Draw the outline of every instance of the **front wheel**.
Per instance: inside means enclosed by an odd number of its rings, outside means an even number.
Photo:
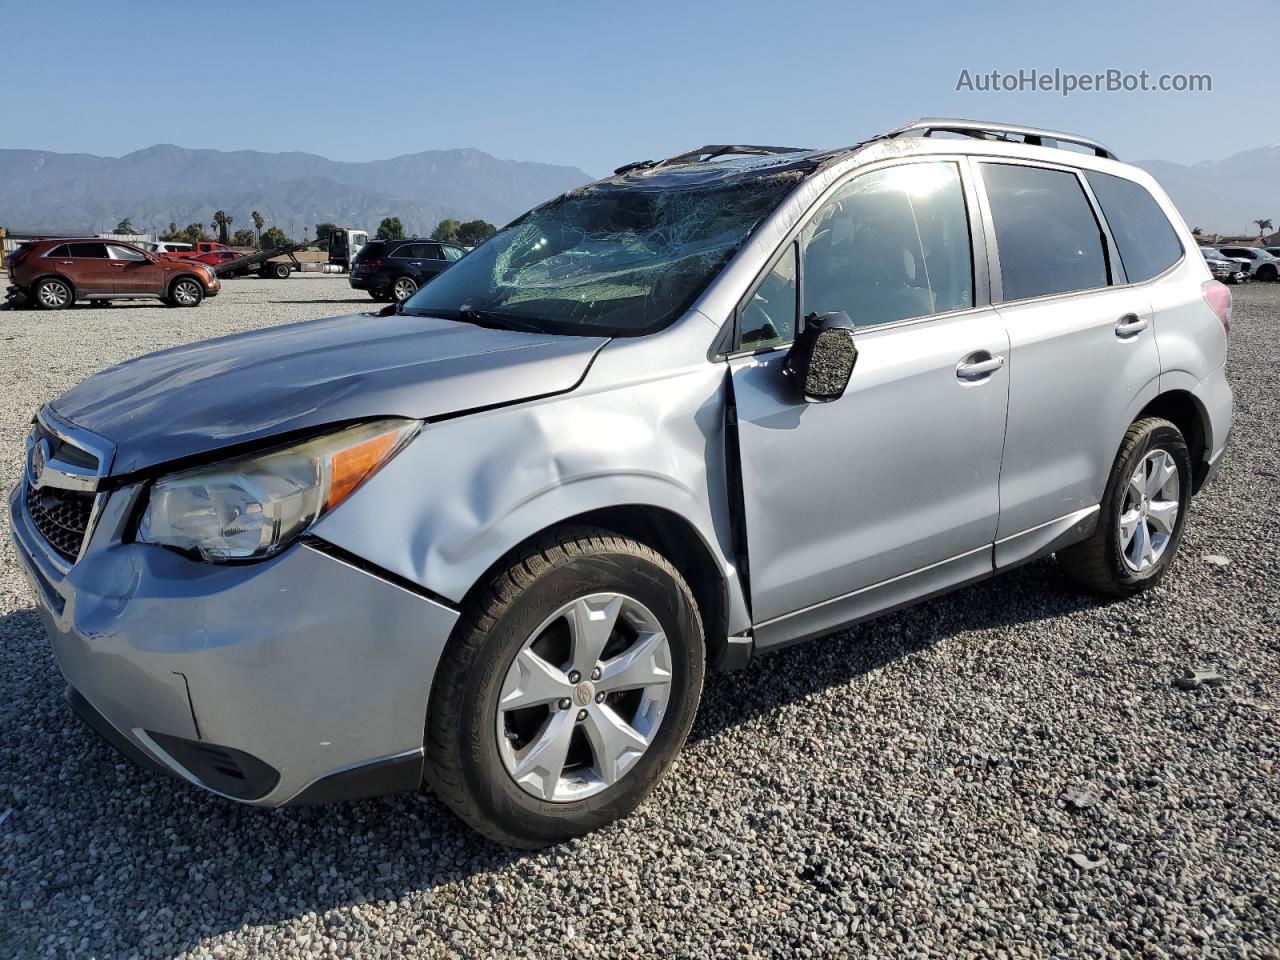
[[[702,687],[705,653],[700,617],[690,589],[674,566],[650,547],[602,531],[579,529],[553,536],[516,555],[467,608],[436,672],[427,724],[427,780],[438,796],[471,826],[502,844],[533,849],[590,832],[630,813],[671,766],[692,725]]]
[[[1259,280],[1268,281],[1276,281],[1280,276],[1280,272],[1278,272],[1277,267],[1271,264],[1265,264],[1257,270],[1257,276]]]
[[[171,306],[180,307],[194,307],[200,304],[204,296],[203,288],[198,281],[190,277],[180,277],[172,284],[167,301]]]
[[[1156,585],[1172,563],[1177,550],[1191,494],[1191,461],[1183,435],[1173,423],[1161,418],[1142,418],[1130,426],[1114,463],[1101,506],[1098,524],[1091,537],[1058,553],[1058,563],[1071,578],[1089,590],[1113,596],[1132,595]]]

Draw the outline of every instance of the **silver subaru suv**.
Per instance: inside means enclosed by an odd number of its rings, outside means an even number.
[[[1182,219],[1152,178],[1083,137],[1006,125],[929,118],[836,151],[720,145],[632,165],[526,213],[407,301],[377,312],[277,327],[153,353],[98,373],[39,410],[29,438],[26,474],[10,496],[12,532],[77,713],[132,758],[232,799],[269,806],[333,801],[430,786],[464,821],[504,844],[532,848],[581,834],[629,813],[671,766],[692,725],[706,670],[740,668],[753,657],[1054,553],[1067,576],[1093,591],[1122,597],[1154,586],[1173,562],[1192,497],[1219,467],[1230,429],[1232,397],[1223,371],[1232,298],[1211,275]]]

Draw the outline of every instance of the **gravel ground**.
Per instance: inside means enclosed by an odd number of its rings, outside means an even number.
[[[1219,479],[1195,502],[1177,563],[1161,588],[1129,602],[1105,603],[1071,590],[1049,560],[873,623],[761,659],[743,673],[710,677],[693,737],[669,778],[633,817],[594,836],[535,854],[514,854],[471,835],[431,796],[405,796],[322,809],[265,811],[236,805],[130,766],[73,719],[61,698],[62,685],[3,530],[0,565],[0,956],[17,957],[577,956],[1111,955],[1276,956],[1280,951],[1280,763],[1277,746],[1280,581],[1271,494],[1280,479],[1280,284],[1238,288],[1230,370],[1237,404],[1234,445]],[[25,424],[34,407],[98,368],[156,347],[241,329],[367,307],[339,277],[229,281],[222,296],[195,311],[121,306],[64,313],[0,312],[0,469],[16,478]],[[1222,678],[1185,691],[1173,683],[1186,669],[1211,668]]]

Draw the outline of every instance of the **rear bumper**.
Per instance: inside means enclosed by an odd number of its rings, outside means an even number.
[[[366,276],[349,276],[349,283],[352,288],[358,290],[367,291],[378,288],[373,283],[373,278]]]
[[[1233,397],[1224,366],[1196,385],[1193,394],[1206,413],[1208,424],[1205,455],[1201,463],[1195,465],[1194,489],[1198,491],[1214,479],[1221,468],[1232,431]]]
[[[427,702],[436,665],[458,612],[317,549],[299,544],[262,563],[234,566],[203,564],[162,548],[120,542],[119,532],[137,501],[135,487],[113,492],[81,561],[61,572],[26,514],[18,486],[9,500],[12,537],[77,714],[118,749],[147,768],[159,769],[232,799],[270,806],[322,802],[410,789],[420,783]]]

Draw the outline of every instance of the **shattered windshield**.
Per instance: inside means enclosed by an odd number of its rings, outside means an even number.
[[[442,273],[405,303],[406,312],[512,328],[565,334],[635,336],[662,329],[685,311],[754,230],[804,176],[795,170],[743,177],[714,174],[602,182],[568,193],[526,214]]]

